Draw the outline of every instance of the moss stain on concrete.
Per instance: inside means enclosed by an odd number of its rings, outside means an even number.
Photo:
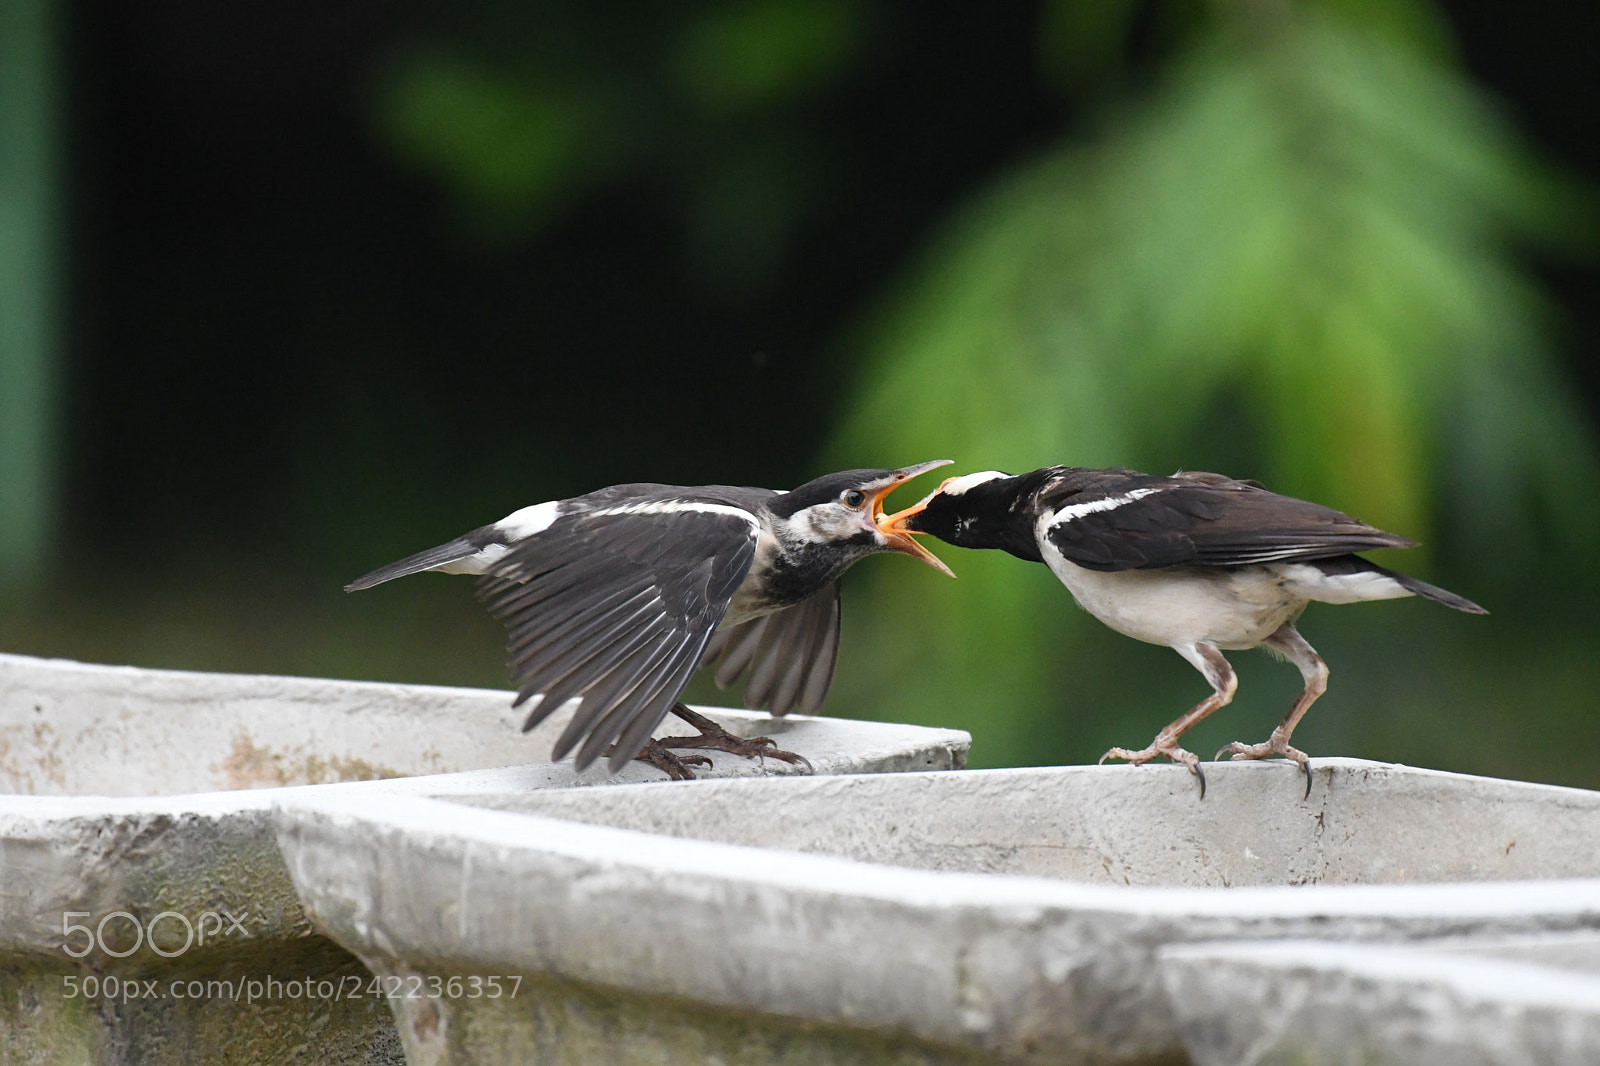
[[[407,776],[406,772],[357,758],[319,755],[294,755],[257,745],[248,733],[238,732],[227,754],[213,769],[222,774],[229,790],[397,778]]]
[[[648,996],[546,977],[523,975],[517,995],[495,999],[462,997],[401,1001],[400,1032],[413,1062],[503,1064],[531,1061],[546,1066],[659,1066],[664,1063],[715,1063],[719,1066],[976,1066],[990,1060],[972,1050],[939,1045],[896,1034],[864,1031],[742,1011],[711,1008],[670,997]]]

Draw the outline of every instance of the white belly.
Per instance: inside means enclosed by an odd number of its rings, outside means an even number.
[[[1308,601],[1276,567],[1266,566],[1231,569],[1181,568],[1103,572],[1090,570],[1073,564],[1046,542],[1042,546],[1046,562],[1083,608],[1115,631],[1148,643],[1172,646],[1203,642],[1225,649],[1255,648],[1277,629],[1298,617]]]

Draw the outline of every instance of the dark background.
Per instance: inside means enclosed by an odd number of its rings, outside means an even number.
[[[433,182],[406,172],[374,139],[366,102],[376,55],[409,27],[388,5],[194,5],[78,13],[75,88],[71,529],[118,531],[84,546],[119,565],[160,565],[181,550],[245,550],[291,556],[331,577],[451,528],[416,529],[433,514],[499,514],[523,503],[626,480],[787,484],[809,477],[838,399],[827,348],[945,212],[987,177],[1060,132],[1063,114],[1032,77],[1037,12],[1025,4],[984,11],[898,10],[908,32],[821,109],[844,155],[842,187],[787,260],[777,281],[754,298],[718,299],[685,272],[682,226],[648,171],[617,179],[576,204],[535,241],[490,248],[456,224]],[[340,525],[365,507],[376,527],[351,538]],[[329,529],[329,494],[350,502]]]

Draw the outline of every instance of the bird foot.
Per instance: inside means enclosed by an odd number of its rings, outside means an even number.
[[[709,768],[713,766],[712,760],[706,756],[689,754],[679,755],[671,751],[661,741],[651,740],[639,754],[635,756],[635,760],[646,762],[663,771],[673,780],[696,780],[695,775],[689,767],[691,765],[702,766]]]
[[[742,738],[731,733],[710,719],[679,704],[672,712],[700,731],[699,735],[688,737],[673,736],[663,737],[654,742],[664,747],[679,749],[712,749],[747,758],[762,760],[769,757],[805,768],[808,773],[814,773],[814,768],[803,756],[778,748],[773,740],[767,737]]]
[[[1198,756],[1179,746],[1175,740],[1158,735],[1147,748],[1137,751],[1116,747],[1109,750],[1098,760],[1101,765],[1108,759],[1126,760],[1133,765],[1141,765],[1161,755],[1173,762],[1186,766],[1199,780],[1202,800],[1204,798],[1206,785]]]
[[[1233,760],[1258,760],[1277,755],[1297,764],[1305,775],[1306,782],[1305,795],[1308,799],[1313,781],[1308,755],[1289,745],[1287,738],[1275,731],[1267,741],[1251,745],[1233,741],[1218,751],[1215,759],[1221,759],[1225,753]]]

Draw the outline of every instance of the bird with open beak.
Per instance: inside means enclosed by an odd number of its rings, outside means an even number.
[[[1280,755],[1299,764],[1311,785],[1309,758],[1288,743],[1295,726],[1326,687],[1329,668],[1293,625],[1310,601],[1340,604],[1418,595],[1462,612],[1483,614],[1483,608],[1446,590],[1370,562],[1354,553],[1371,549],[1413,546],[1413,542],[1318,504],[1272,493],[1257,483],[1204,472],[1181,472],[1167,478],[1126,470],[1054,466],[1015,476],[992,470],[951,478],[919,503],[884,519],[882,529],[895,533],[927,533],[958,547],[998,549],[1049,566],[1083,608],[1112,629],[1139,640],[1172,647],[1205,676],[1214,692],[1165,728],[1143,750],[1113,748],[1102,756],[1142,764],[1160,755],[1190,767],[1205,788],[1198,757],[1177,744],[1188,729],[1233,699],[1238,679],[1222,652],[1266,646],[1299,668],[1304,684],[1300,697],[1267,741],[1255,745],[1234,742],[1221,750],[1238,760]]]
[[[723,688],[748,672],[745,703],[781,716],[793,710],[812,715],[821,706],[833,676],[839,639],[840,577],[854,562],[881,551],[908,554],[949,575],[947,567],[906,533],[883,528],[883,500],[894,488],[949,459],[894,469],[851,470],[825,475],[789,491],[729,486],[616,485],[581,496],[527,506],[496,522],[357,578],[345,588],[354,592],[423,570],[479,576],[479,596],[508,629],[511,673],[518,692],[513,706],[541,696],[522,728],[528,732],[574,698],[581,702],[553,748],[557,760],[575,751],[580,771],[606,753],[612,772],[639,756],[679,779],[694,776],[686,764],[709,762],[701,755],[676,756],[669,748],[712,749],[802,763],[801,757],[777,749],[769,738],[737,738],[680,703],[680,695],[698,666],[717,664],[716,681]],[[670,711],[700,730],[700,736],[652,739],[653,731]]]

